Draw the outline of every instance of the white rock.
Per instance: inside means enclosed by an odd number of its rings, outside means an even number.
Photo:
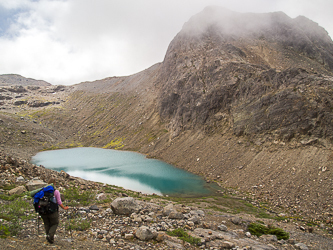
[[[157,234],[156,231],[152,230],[149,228],[145,226],[141,226],[140,228],[136,230],[135,236],[139,239],[143,241],[152,240],[150,239],[156,238]]]
[[[218,229],[222,231],[227,231],[227,226],[226,226],[222,224],[218,226]]]
[[[175,210],[172,203],[169,204],[163,208],[163,216],[168,216],[172,211],[176,211]]]
[[[111,204],[111,208],[114,213],[120,215],[127,215],[137,212],[141,209],[141,207],[135,199],[131,197],[126,197],[124,198],[118,198],[114,200]]]
[[[298,244],[295,244],[296,249],[301,250],[308,250],[309,249],[305,244],[301,243],[296,243]]]
[[[17,187],[12,189],[8,192],[10,196],[11,195],[18,194],[18,195],[23,193],[27,191],[27,189],[23,186],[19,186]]]

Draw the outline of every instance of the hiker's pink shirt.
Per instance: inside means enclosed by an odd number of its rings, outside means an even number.
[[[58,190],[55,190],[54,193],[54,195],[57,201],[57,204],[60,205],[62,204],[60,193]]]

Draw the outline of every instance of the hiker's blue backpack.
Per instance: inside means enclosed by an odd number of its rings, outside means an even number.
[[[43,188],[38,192],[34,195],[34,203],[35,211],[42,215],[51,214],[57,211],[58,211],[58,205],[54,196],[54,189],[52,186],[48,186]]]

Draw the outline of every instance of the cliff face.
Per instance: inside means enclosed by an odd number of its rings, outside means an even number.
[[[332,140],[332,104],[333,43],[326,31],[315,23],[304,17],[292,19],[282,13],[254,14],[241,14],[214,7],[206,9],[189,20],[171,43],[166,54],[161,70],[159,81],[161,88],[159,99],[159,111],[162,119],[168,122],[174,136],[187,129],[202,128],[209,133],[221,132],[229,128],[237,135],[246,135],[253,138],[259,135],[263,141],[267,137],[288,141],[294,138],[301,140],[312,138],[323,138]]]

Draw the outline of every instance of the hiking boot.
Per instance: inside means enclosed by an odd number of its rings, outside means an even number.
[[[53,238],[52,240],[47,234],[46,239],[50,244],[53,244],[54,242]]]

